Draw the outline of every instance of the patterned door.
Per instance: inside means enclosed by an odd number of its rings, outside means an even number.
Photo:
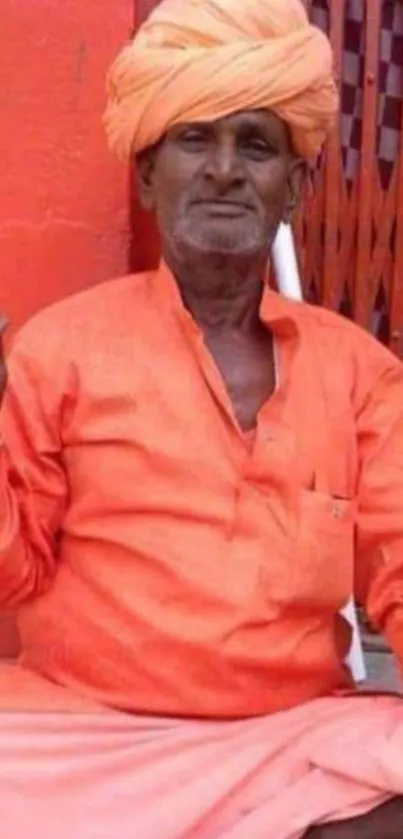
[[[318,168],[311,173],[307,187],[306,204],[296,224],[306,296],[331,308],[342,311],[373,332],[399,355],[403,355],[403,170],[403,3],[399,0],[306,0],[312,20],[329,34],[334,48],[341,96],[341,113],[339,123],[325,155]]]

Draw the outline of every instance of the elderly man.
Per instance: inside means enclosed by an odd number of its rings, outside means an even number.
[[[307,158],[318,152],[338,108],[328,42],[309,22],[298,0],[165,0],[118,59],[110,73],[106,125],[111,146],[126,160],[136,155],[140,195],[160,226],[163,260],[158,271],[114,281],[59,304],[31,320],[14,343],[2,412],[0,566],[0,602],[17,610],[23,649],[19,667],[3,669],[0,687],[0,805],[3,839],[134,839],[350,839],[401,839],[403,832],[403,702],[399,697],[357,696],[344,662],[351,634],[339,612],[354,589],[403,661],[403,373],[399,362],[369,336],[335,314],[282,300],[266,284],[266,257],[281,220],[288,219],[297,202]]]

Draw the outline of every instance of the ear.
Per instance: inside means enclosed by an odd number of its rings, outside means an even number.
[[[155,185],[156,153],[155,147],[145,150],[136,157],[136,177],[138,193],[142,207],[146,210],[153,211],[155,204]]]
[[[289,164],[289,168],[287,180],[287,196],[284,211],[283,221],[288,224],[291,220],[294,212],[300,202],[302,189],[307,170],[307,164],[302,158],[296,157],[292,157]]]

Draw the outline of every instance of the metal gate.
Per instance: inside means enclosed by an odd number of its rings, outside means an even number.
[[[335,132],[319,165],[308,179],[304,206],[298,217],[296,228],[306,296],[310,299],[347,314],[364,327],[370,329],[399,355],[403,356],[403,28],[403,0],[306,0],[312,21],[329,33],[335,55],[336,71],[341,97],[341,113]]]

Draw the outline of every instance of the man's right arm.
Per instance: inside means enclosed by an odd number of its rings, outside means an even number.
[[[44,364],[42,360],[47,356],[52,360],[52,347],[42,348],[46,337],[39,335],[34,341],[29,329],[21,333],[10,356],[7,374],[2,347],[0,347],[0,386],[2,397],[0,421],[0,606],[11,607],[43,593],[48,589],[55,575],[57,560],[57,541],[67,502],[67,482],[62,460],[60,433],[60,383],[55,375],[51,375],[51,364]],[[0,321],[0,333],[4,328],[4,322]]]

